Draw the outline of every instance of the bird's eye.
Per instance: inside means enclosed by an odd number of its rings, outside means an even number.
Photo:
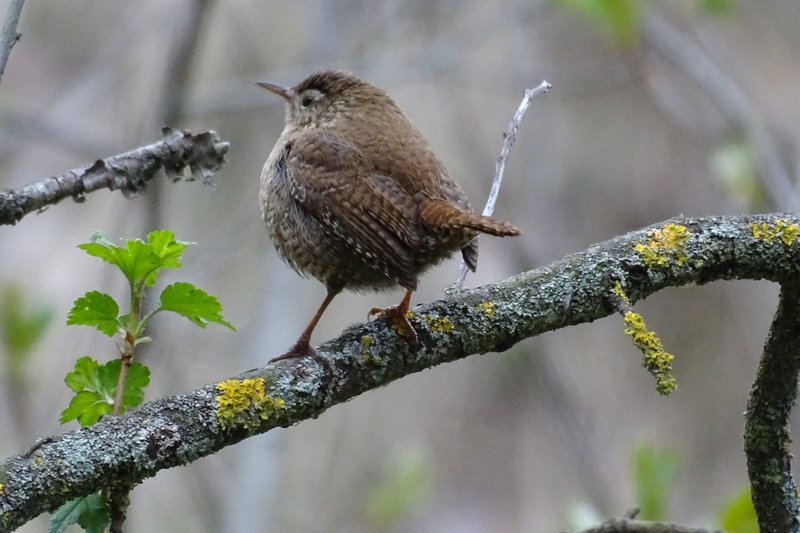
[[[309,94],[305,94],[301,99],[301,106],[303,107],[307,107],[311,105],[314,101],[315,100],[313,96]]]

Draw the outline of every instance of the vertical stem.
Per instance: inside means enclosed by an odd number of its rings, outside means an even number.
[[[24,2],[24,0],[11,0],[8,9],[2,32],[0,36],[0,77],[2,77],[12,48],[19,39],[20,35],[15,32],[19,21]]]
[[[122,406],[124,393],[125,383],[128,371],[132,364],[134,355],[134,338],[131,332],[127,330],[121,355],[121,363],[119,376],[115,392],[114,404],[112,408],[112,415],[116,415],[120,414]]]
[[[768,532],[800,532],[800,504],[797,497],[797,486],[791,474],[791,441],[788,423],[789,415],[797,400],[798,376],[800,369],[800,283],[784,282],[781,287],[779,306],[772,323],[749,399],[745,416],[744,442],[753,501],[761,531]]]
[[[126,378],[129,369],[132,365],[138,332],[141,310],[141,303],[143,296],[143,287],[131,286],[130,295],[130,311],[127,329],[125,335],[121,352],[121,361],[120,372],[115,392],[115,397],[112,409],[112,415],[117,415],[121,413]]]

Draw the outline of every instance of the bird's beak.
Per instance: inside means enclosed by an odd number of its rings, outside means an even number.
[[[278,95],[289,101],[292,97],[294,95],[294,91],[290,88],[269,82],[259,81],[255,84]]]

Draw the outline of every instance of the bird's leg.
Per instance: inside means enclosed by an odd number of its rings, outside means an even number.
[[[330,363],[319,354],[310,344],[311,336],[321,317],[331,302],[341,289],[328,287],[327,295],[318,309],[316,313],[295,344],[285,353],[270,360],[270,362],[300,357],[309,356],[330,370]]]
[[[370,316],[380,313],[380,318],[386,318],[393,319],[393,324],[407,339],[412,350],[416,351],[418,347],[418,337],[406,314],[409,310],[410,301],[413,290],[408,289],[399,305],[385,308],[372,308],[369,313]]]

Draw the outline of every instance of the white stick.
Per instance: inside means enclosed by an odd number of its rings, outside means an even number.
[[[532,100],[537,95],[543,93],[547,93],[552,85],[546,81],[542,81],[539,86],[533,89],[526,89],[523,98],[506,131],[503,135],[503,144],[498,158],[496,162],[496,170],[489,196],[482,214],[484,216],[490,216],[493,214],[497,197],[499,193],[505,170],[506,163],[512,147],[516,139],[517,132],[524,115]],[[456,281],[456,285],[459,289],[463,288],[464,283],[468,270],[466,263],[462,260]]]

